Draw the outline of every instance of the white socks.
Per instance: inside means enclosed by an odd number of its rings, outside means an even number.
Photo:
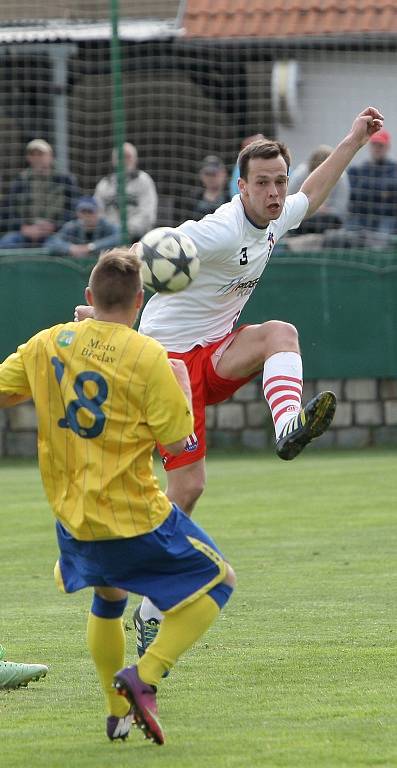
[[[140,611],[140,616],[143,621],[147,621],[150,619],[154,618],[159,621],[163,620],[163,615],[161,611],[151,602],[149,598],[144,597],[141,604]]]
[[[265,361],[263,375],[263,390],[272,414],[277,440],[283,428],[301,409],[301,403],[303,382],[302,377],[302,360],[300,354],[293,352],[280,352],[274,354]]]

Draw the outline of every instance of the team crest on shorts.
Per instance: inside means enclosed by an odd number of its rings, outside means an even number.
[[[195,451],[198,447],[198,439],[195,433],[193,432],[192,434],[188,436],[185,446],[184,450],[190,452]]]

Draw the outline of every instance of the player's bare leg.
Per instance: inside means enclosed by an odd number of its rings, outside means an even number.
[[[195,462],[190,464],[167,472],[167,486],[166,493],[171,502],[176,503],[187,515],[191,516],[195,504],[203,492],[205,486],[206,480],[205,459],[203,458]]]
[[[230,379],[248,376],[263,368],[263,390],[272,414],[275,430],[277,455],[284,460],[294,459],[311,440],[321,435],[331,424],[336,408],[336,398],[333,392],[321,392],[302,408],[301,402],[303,382],[302,375],[302,365],[297,332],[293,325],[279,321],[270,321],[259,325],[252,325],[242,329],[223,353],[218,363],[216,370],[219,376]]]

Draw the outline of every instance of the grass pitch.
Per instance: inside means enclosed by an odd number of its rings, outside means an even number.
[[[85,643],[85,624],[91,598],[88,592],[68,597],[58,594],[52,580],[52,569],[57,553],[52,521],[35,464],[3,462],[0,469],[1,497],[0,534],[0,639],[12,660],[49,663],[50,672],[45,680],[18,691],[0,693],[0,764],[6,768],[111,768],[154,768],[326,768],[397,767],[396,634],[396,452],[312,453],[308,450],[294,462],[286,463],[266,455],[209,459],[208,488],[194,516],[213,536],[233,564],[238,576],[238,589],[222,616],[195,648],[188,652],[162,686],[159,696],[160,713],[168,741],[162,749],[146,742],[135,730],[126,743],[109,743],[104,734],[104,710],[100,691]],[[133,660],[133,632],[128,633],[129,660]],[[131,596],[127,619],[137,601]]]

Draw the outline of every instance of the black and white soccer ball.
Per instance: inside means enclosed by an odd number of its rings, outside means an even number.
[[[195,278],[199,271],[200,264],[196,247],[190,237],[171,228],[159,227],[145,234],[138,243],[137,252],[142,261],[142,275],[144,285],[152,291],[162,293],[171,293],[178,292],[186,288]]]

